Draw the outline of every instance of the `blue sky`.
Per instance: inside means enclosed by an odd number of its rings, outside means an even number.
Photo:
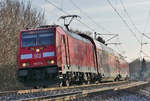
[[[80,20],[89,26],[97,32],[104,34],[108,34],[110,32],[114,34],[119,34],[119,38],[116,38],[110,41],[111,42],[118,42],[118,39],[119,39],[122,44],[121,46],[110,45],[109,47],[111,47],[118,52],[128,57],[127,60],[130,61],[134,60],[135,58],[139,57],[140,45],[136,40],[134,36],[129,30],[119,17],[114,11],[108,3],[107,0],[72,0],[76,5],[96,22],[99,26],[96,25],[90,20],[77,8],[72,4],[71,0],[48,0],[57,6],[70,14],[76,14],[82,17],[81,18]],[[140,33],[137,32],[132,25],[121,5],[120,0],[110,0],[114,6],[123,18],[124,18],[135,33],[139,40],[141,40],[141,33],[143,33],[149,33],[150,31],[150,27],[149,29],[150,24],[148,24],[145,31],[144,30],[148,13],[150,10],[150,1],[148,0],[122,0],[122,1],[127,9],[128,12],[133,21],[136,26],[140,31]],[[44,0],[31,0],[33,7],[41,11],[45,11],[45,16],[47,24],[57,24],[61,25],[63,24],[61,20],[58,21],[58,18],[62,15],[66,15],[60,11],[56,8]],[[83,25],[81,24],[76,20],[75,19],[71,25],[72,28],[81,30],[82,31],[92,31]],[[143,51],[147,54],[149,53],[150,49],[150,44],[149,44],[143,46]],[[143,42],[147,42],[149,43],[150,39],[143,37]],[[108,31],[102,29],[100,26],[102,26],[108,30]],[[105,37],[107,40],[109,36]]]

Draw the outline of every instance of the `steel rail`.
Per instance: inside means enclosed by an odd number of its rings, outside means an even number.
[[[46,88],[42,89],[44,88],[38,89],[34,89],[20,90],[8,91],[0,92],[0,98],[6,96],[11,96],[20,95],[20,96],[24,94],[32,94],[42,92],[50,92],[51,90],[51,92],[60,90],[61,92],[61,90],[70,89],[80,89],[89,88],[87,87],[91,88],[89,87],[102,86],[100,87],[106,86],[118,84],[125,83],[129,82],[127,81],[121,81],[117,82],[111,82],[103,83],[93,84],[83,85],[79,85],[67,87],[58,87],[50,88]]]
[[[122,90],[138,86],[144,85],[148,83],[149,82],[134,82],[132,83],[119,85],[112,87],[106,87],[97,89],[85,90],[77,92],[71,92],[62,94],[58,94],[57,96],[57,94],[53,96],[51,95],[37,97],[33,98],[30,98],[22,100],[20,101],[32,101],[37,100],[35,101],[40,100],[42,100],[47,101],[45,100],[52,101],[63,101],[76,99],[76,98],[88,96],[90,94],[91,94],[104,91],[115,91]]]
[[[108,85],[112,84],[116,84],[125,83],[129,81],[120,81],[118,82],[112,82],[102,83],[94,84],[90,84],[86,85],[88,84],[83,85],[79,85],[66,87],[59,87],[49,88],[39,89],[35,89],[23,90],[19,90],[18,89],[17,94],[19,94],[31,93],[42,92],[50,91],[59,90],[69,89],[80,88],[88,87],[99,86]]]

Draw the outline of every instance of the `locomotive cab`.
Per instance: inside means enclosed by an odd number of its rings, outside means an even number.
[[[34,81],[43,80],[49,81],[47,79],[51,80],[55,78],[58,73],[58,70],[56,58],[56,53],[55,46],[56,48],[55,41],[55,28],[38,28],[40,29],[33,30],[29,30],[21,31],[19,37],[18,58],[18,76],[21,81],[26,82],[30,82],[29,84]]]

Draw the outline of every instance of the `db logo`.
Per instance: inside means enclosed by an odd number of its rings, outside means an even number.
[[[34,55],[34,58],[41,58],[41,54],[39,53],[38,53]]]

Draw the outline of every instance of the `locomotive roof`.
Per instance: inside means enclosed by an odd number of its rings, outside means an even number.
[[[60,27],[62,26],[56,25],[44,25],[34,28],[26,28],[23,30],[21,30],[21,32],[26,31],[31,31],[44,29],[53,28]]]
[[[88,38],[83,37],[78,34],[71,32],[67,32],[68,34],[74,38],[79,39],[77,40],[81,40],[85,42],[90,42],[90,40],[86,39]]]

